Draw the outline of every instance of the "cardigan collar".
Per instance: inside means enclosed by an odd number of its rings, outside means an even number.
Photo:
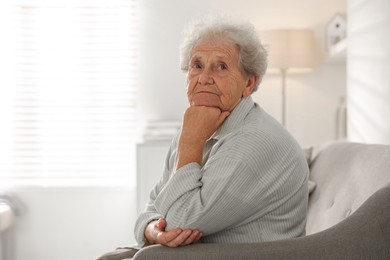
[[[211,137],[210,139],[216,139],[218,140],[235,130],[243,125],[244,121],[245,118],[254,105],[254,102],[251,96],[249,96],[241,99],[239,103],[233,110],[223,123]]]

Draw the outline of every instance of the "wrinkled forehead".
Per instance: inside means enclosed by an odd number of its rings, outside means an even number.
[[[192,50],[191,55],[191,60],[195,56],[197,56],[203,54],[212,54],[215,56],[222,58],[229,59],[238,60],[238,49],[237,45],[236,45],[230,41],[225,39],[211,39],[211,40],[206,38],[199,41],[195,44]]]
[[[197,60],[203,60],[205,55],[210,59],[212,55],[212,60],[217,62],[222,61],[228,64],[235,64],[240,72],[245,76],[248,76],[243,67],[241,63],[240,55],[239,50],[240,52],[239,46],[229,39],[225,38],[203,38],[197,42],[194,46],[191,53],[189,61],[190,64]]]

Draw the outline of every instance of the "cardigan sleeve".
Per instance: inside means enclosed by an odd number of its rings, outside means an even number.
[[[250,174],[246,166],[233,158],[226,157],[222,159],[215,165],[202,170],[199,164],[193,163],[186,165],[173,174],[169,182],[159,194],[156,198],[155,203],[156,210],[166,216],[168,230],[176,227],[185,228],[197,228],[206,235],[212,234],[236,225],[244,220],[248,220],[254,211],[258,211],[261,206],[260,201],[255,202],[255,198],[261,198],[262,189],[256,187],[258,184],[253,179],[253,174]]]

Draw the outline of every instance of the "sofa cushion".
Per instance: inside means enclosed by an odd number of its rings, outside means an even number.
[[[317,184],[316,188],[310,196],[309,203],[306,233],[311,234],[324,230],[338,223],[350,215],[369,197],[376,191],[390,183],[390,146],[384,145],[373,145],[342,142],[336,142],[328,144],[320,150],[312,160],[310,166],[310,178]]]

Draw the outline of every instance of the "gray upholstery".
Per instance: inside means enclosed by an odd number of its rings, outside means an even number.
[[[310,179],[316,183],[316,188],[310,197],[306,230],[307,234],[312,234],[326,229],[346,218],[359,208],[365,200],[369,197],[376,191],[390,183],[390,147],[383,145],[372,145],[342,142],[337,143],[332,143],[320,148],[320,152],[313,151],[313,157],[310,166]]]
[[[390,146],[361,144],[342,142],[336,142],[313,150],[310,166],[310,179],[316,183],[316,189],[310,194],[307,227],[307,233],[305,237],[263,243],[241,244],[197,244],[173,249],[158,245],[147,247],[141,250],[134,256],[132,260],[150,260],[154,259],[169,260],[185,259],[189,260],[208,259],[212,260],[245,259],[249,260],[272,259],[384,259],[390,259]]]

